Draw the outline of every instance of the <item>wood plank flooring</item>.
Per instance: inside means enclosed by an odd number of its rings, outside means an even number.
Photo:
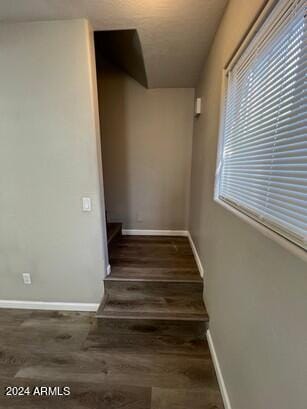
[[[112,268],[112,275],[108,279],[114,280],[137,281],[157,281],[161,282],[165,281],[186,282],[202,282],[197,267],[188,239],[185,237],[170,237],[136,236],[121,236],[117,241],[110,254],[110,261]]]
[[[107,319],[101,320],[99,318],[89,333],[83,348],[87,350],[95,351],[122,352],[133,352],[137,351],[147,354],[157,353],[164,354],[182,355],[209,358],[209,350],[204,344],[205,333],[202,323],[193,321],[182,322],[170,321],[120,319],[114,320]]]
[[[111,261],[117,265],[119,274],[123,275],[128,263],[131,270],[127,276],[107,279],[106,286],[110,299],[122,301],[112,307],[115,318],[97,318],[94,313],[55,312],[23,310],[0,310],[0,409],[124,409],[222,409],[223,405],[205,335],[207,315],[201,300],[202,284],[195,278],[189,279],[189,271],[193,277],[195,264],[188,242],[181,238],[135,238],[120,238],[111,252]],[[4,387],[9,386],[70,386],[72,395],[61,397],[40,397],[36,396],[4,397]],[[158,281],[166,268],[170,273],[170,280]],[[177,263],[181,273],[177,275],[175,259],[178,251],[183,264]],[[125,309],[129,316],[123,319],[119,311]],[[141,314],[141,298],[147,314]],[[160,319],[153,319],[153,309]],[[161,311],[169,314],[161,319]],[[201,316],[195,317],[202,307]],[[162,255],[158,261],[159,255],[158,247]],[[182,319],[175,319],[179,313]],[[139,259],[137,247],[141,253]],[[142,272],[142,266],[148,267]],[[130,306],[126,310],[126,301]],[[179,301],[187,297],[185,302]],[[116,298],[118,292],[121,296]]]

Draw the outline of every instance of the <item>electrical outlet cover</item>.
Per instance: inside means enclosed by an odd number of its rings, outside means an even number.
[[[22,275],[24,283],[24,284],[28,285],[32,284],[31,278],[31,274],[29,273],[23,273]]]

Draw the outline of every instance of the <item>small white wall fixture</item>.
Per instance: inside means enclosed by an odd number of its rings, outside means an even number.
[[[195,104],[195,116],[199,116],[201,114],[202,104],[202,100],[199,96],[197,99],[196,97]]]

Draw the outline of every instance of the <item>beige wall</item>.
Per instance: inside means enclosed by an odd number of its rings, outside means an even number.
[[[210,317],[210,328],[229,394],[233,409],[307,409],[306,389],[307,369],[307,269],[306,263],[218,204],[213,201],[213,193],[219,123],[219,116],[222,70],[262,4],[264,0],[230,0],[229,4],[208,57],[196,94],[203,97],[205,107],[203,115],[195,121],[195,130],[193,144],[190,229],[205,268],[205,298]]]
[[[183,229],[187,227],[193,119],[193,109],[194,89],[163,89],[147,90],[127,75],[109,65],[104,65],[103,69],[99,70],[98,79],[100,99],[103,162],[107,210],[109,221],[122,221],[125,228],[140,229]]]
[[[99,180],[99,137],[95,124],[98,120],[96,111],[94,64],[92,49],[92,35],[86,20],[9,24],[0,24],[1,51],[0,56],[1,90],[0,95],[0,200],[1,204],[0,227],[0,299],[13,300],[99,303],[102,296],[103,286],[102,280],[106,269],[104,211],[101,199],[102,192]],[[93,213],[81,212],[81,196],[90,196],[93,201]],[[33,282],[32,286],[24,286],[21,272],[31,272]]]

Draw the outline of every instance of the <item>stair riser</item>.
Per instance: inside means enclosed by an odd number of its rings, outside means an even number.
[[[153,281],[115,280],[109,279],[104,282],[106,292],[112,291],[116,292],[121,291],[138,291],[141,293],[147,293],[151,295],[159,294],[163,293],[167,296],[174,294],[176,295],[181,294],[186,294],[187,290],[188,292],[193,291],[195,297],[202,294],[203,290],[203,286],[202,282],[173,282],[169,281],[165,282],[161,281]]]
[[[208,316],[203,306],[202,297],[203,287],[201,283],[155,282],[137,282],[115,281],[105,281],[105,303],[96,316],[104,318],[133,319],[177,320],[180,321],[193,321],[208,322]]]
[[[179,333],[181,337],[189,337],[193,336],[205,339],[207,324],[199,321],[188,321],[162,320],[122,319],[109,319],[100,319],[97,323],[97,330],[113,335],[124,336],[125,334],[142,336],[140,335],[149,336],[178,336]]]
[[[173,282],[195,282],[202,283],[202,279],[197,269],[189,268],[173,268],[169,267],[164,268],[146,267],[127,267],[117,266],[113,264],[112,267],[112,275],[106,279],[108,280],[119,281],[140,281]]]

